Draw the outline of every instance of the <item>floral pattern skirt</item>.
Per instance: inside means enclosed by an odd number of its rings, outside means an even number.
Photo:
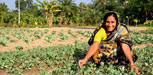
[[[93,59],[96,64],[101,63],[99,62],[104,62],[106,64],[128,64],[129,62],[129,60],[128,60],[123,52],[124,51],[118,50],[114,48],[114,50],[110,50],[110,48],[106,48],[106,49],[99,48],[95,53],[93,56]],[[137,59],[137,57],[135,53],[133,52],[135,51],[131,51],[133,61],[135,62]]]

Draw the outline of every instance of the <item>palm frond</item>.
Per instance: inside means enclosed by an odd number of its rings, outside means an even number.
[[[51,8],[52,9],[56,7],[58,7],[58,5],[52,5]]]
[[[36,0],[39,4],[43,4],[41,1],[37,0]]]
[[[33,6],[37,6],[42,7],[44,6],[37,4],[33,4]]]
[[[58,12],[62,10],[60,10],[53,10],[53,12]]]

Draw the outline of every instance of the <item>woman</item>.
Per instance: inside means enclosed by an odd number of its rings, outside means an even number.
[[[97,65],[100,62],[104,62],[106,64],[126,64],[130,63],[131,67],[132,70],[136,70],[137,73],[138,71],[138,67],[133,63],[136,61],[137,57],[134,53],[134,52],[131,47],[132,45],[132,41],[130,39],[129,32],[126,26],[122,24],[119,23],[118,19],[118,15],[114,12],[108,12],[104,17],[104,21],[96,28],[88,42],[90,46],[90,47],[87,54],[84,59],[79,60],[78,65],[79,66],[85,65],[89,58],[93,56],[93,59]]]

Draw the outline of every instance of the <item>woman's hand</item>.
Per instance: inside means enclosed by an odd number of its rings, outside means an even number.
[[[122,49],[125,55],[131,64],[131,70],[136,70],[136,73],[138,73],[138,67],[136,66],[135,65],[133,62],[132,56],[130,51],[130,47],[126,44],[124,43],[120,43],[122,47]]]
[[[139,69],[136,65],[132,64],[131,65],[131,70],[136,70],[136,73],[138,73],[138,69]]]
[[[86,65],[87,59],[84,58],[84,59],[79,60],[78,62],[78,66],[83,66],[85,63]]]
[[[96,41],[90,46],[90,47],[87,54],[84,59],[79,60],[78,62],[78,66],[83,66],[85,63],[86,65],[86,63],[88,60],[88,58],[89,60],[91,56],[95,53],[98,48],[100,43]]]

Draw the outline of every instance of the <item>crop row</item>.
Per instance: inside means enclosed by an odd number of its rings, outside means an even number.
[[[89,62],[87,64],[81,67],[78,67],[77,64],[78,60],[83,58],[87,52],[87,51],[89,47],[86,43],[77,43],[74,45],[61,45],[50,47],[38,47],[31,50],[19,51],[1,52],[0,55],[0,68],[1,70],[5,70],[8,72],[6,73],[17,74],[23,74],[24,70],[27,69],[32,69],[30,68],[37,66],[38,68],[36,69],[40,72],[37,74],[43,75],[48,74],[52,75],[67,74],[76,75],[85,74],[100,74],[113,75],[111,74],[120,75],[125,75],[134,74],[135,72],[136,71],[131,71],[129,65],[128,66],[118,65],[106,65],[102,62],[100,63],[100,67],[96,67],[96,65],[90,59]],[[149,47],[141,48],[142,49],[139,48],[135,49],[136,54],[138,55],[138,59],[135,64],[142,70],[141,73],[141,74],[152,75],[153,73],[153,68],[152,70],[153,62],[152,53],[153,47],[151,46],[147,46]],[[51,70],[47,70],[42,67],[43,64],[40,62],[44,62],[50,69]]]
[[[2,38],[1,39],[3,39],[3,41],[1,40],[0,41],[3,46],[6,46],[7,42],[7,41],[9,42],[15,42],[16,40],[15,39],[11,39],[10,36],[11,35],[17,38],[18,39],[20,39],[26,42],[27,43],[31,42],[29,41],[35,41],[33,40],[40,39],[44,34],[48,33],[49,30],[45,29],[44,31],[38,30],[40,29],[36,30],[24,29],[9,29],[3,28],[5,29],[0,28],[0,32],[1,30],[0,35]],[[6,42],[5,40],[6,40],[7,40]]]
[[[131,37],[133,44],[137,44],[148,43],[153,43],[153,35],[136,35],[138,36]]]
[[[85,37],[90,37],[92,34],[92,32],[88,31],[84,31],[86,32],[79,30],[76,31],[76,32],[84,36]]]
[[[142,33],[147,34],[153,34],[153,28],[148,28],[147,30],[143,31],[138,31],[134,30],[130,31],[130,34],[133,35],[142,35]]]
[[[45,29],[44,31],[38,30],[14,30],[16,31],[12,33],[13,36],[19,39],[21,39],[27,43],[31,42],[29,41],[35,41],[33,40],[40,39],[44,34],[48,33],[49,30]]]
[[[45,29],[44,31],[38,30],[24,30],[26,29],[22,30],[21,29],[19,30],[15,29],[13,33],[12,34],[13,36],[19,39],[21,39],[27,43],[31,42],[29,41],[35,41],[33,40],[39,39],[45,34],[49,32],[49,30]],[[133,43],[136,44],[149,43],[153,43],[153,35],[149,34],[147,34],[141,35],[141,33],[136,31],[130,31],[131,35],[137,35],[132,37],[131,38]],[[10,30],[4,30],[3,32],[0,32],[1,33],[0,36],[0,45],[5,46],[8,44],[16,41],[15,39],[11,39],[11,37],[6,34],[7,32],[9,35]],[[43,38],[44,40],[48,42],[52,42],[54,40],[56,32],[54,29],[51,34],[47,35],[44,37]],[[85,31],[77,30],[76,32],[79,34],[83,35],[84,37],[88,37],[88,38],[90,37],[92,33],[89,31]],[[60,38],[60,39],[64,40],[68,39],[68,35],[65,34],[64,35],[64,30],[61,30],[58,34],[58,35]],[[72,37],[77,38],[75,34],[70,30],[68,30],[68,34],[70,34]],[[32,33],[28,35],[30,36],[25,35],[31,32]],[[2,31],[2,29],[0,30]],[[5,33],[3,33],[4,31]]]
[[[13,39],[12,38],[11,40],[9,36],[7,36],[5,41],[4,37],[0,36],[0,45],[5,46],[11,42],[11,43],[17,41]]]
[[[43,38],[41,39],[43,39],[48,42],[52,42],[54,40],[56,32],[55,30],[51,31],[53,32],[48,35],[44,36],[44,35],[48,33],[49,31],[50,30],[46,29],[44,31],[37,29],[39,30],[24,29],[7,29],[3,28],[5,29],[0,28],[0,32],[1,30],[0,34],[1,38],[0,39],[0,45],[5,46],[11,42],[15,42],[17,39],[21,39],[22,40],[26,43],[28,43],[35,40]],[[61,30],[58,34],[58,35],[60,38],[60,39],[64,40],[68,39],[68,35],[65,34],[64,35],[64,30]],[[86,37],[90,37],[91,36],[91,32],[90,31],[86,31],[84,32],[80,30],[81,31],[75,31],[80,34],[81,34]],[[75,33],[71,30],[68,30],[68,34],[70,34],[72,37],[77,38]],[[11,39],[10,35],[14,36],[15,37],[17,38],[15,39]]]

